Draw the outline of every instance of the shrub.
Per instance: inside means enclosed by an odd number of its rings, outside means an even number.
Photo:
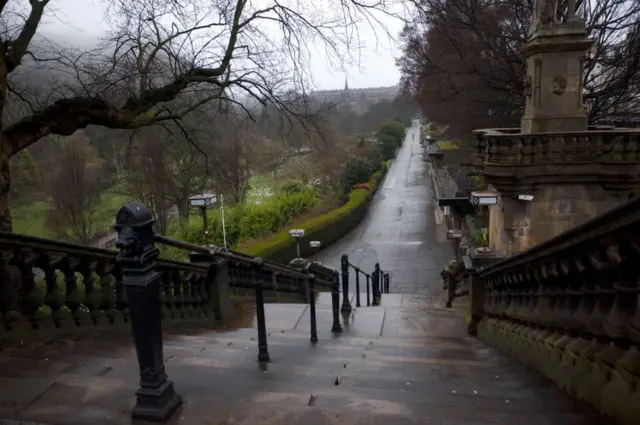
[[[312,250],[309,246],[309,242],[313,240],[320,240],[323,246],[327,246],[344,236],[360,222],[366,213],[369,201],[373,196],[384,175],[385,171],[381,170],[372,175],[371,179],[366,184],[370,188],[359,187],[350,192],[348,202],[340,207],[328,213],[302,223],[299,227],[305,230],[305,236],[300,239],[300,254],[304,257],[312,254]],[[296,244],[285,229],[272,237],[256,243],[242,249],[244,253],[284,263],[288,262],[297,255],[296,250]]]
[[[305,190],[305,186],[302,182],[298,181],[292,181],[285,183],[280,187],[280,191],[283,193],[288,194],[294,194],[301,193]]]
[[[398,148],[397,143],[393,136],[385,133],[378,135],[379,147],[382,160],[385,161],[392,159],[395,155],[396,148]]]
[[[233,247],[243,240],[260,237],[269,233],[276,232],[284,226],[316,204],[317,198],[314,190],[302,186],[300,192],[290,193],[283,192],[259,204],[242,205],[241,204],[225,209],[225,222],[227,246]],[[209,243],[222,246],[224,240],[220,210],[211,210],[208,215]],[[186,241],[199,244],[203,244],[203,225],[202,220],[199,216],[195,216],[183,227],[181,238]]]
[[[347,160],[347,161],[342,170],[341,175],[341,186],[344,194],[348,194],[357,183],[364,183],[368,181],[371,175],[371,169],[367,162],[360,158],[352,157]]]

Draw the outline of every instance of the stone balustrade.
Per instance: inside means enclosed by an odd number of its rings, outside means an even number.
[[[484,167],[485,178],[500,191],[505,193],[521,190],[530,190],[538,184],[559,184],[575,182],[590,182],[601,183],[606,189],[626,193],[640,184],[640,129],[629,129],[600,126],[581,132],[535,133],[521,133],[519,129],[507,128],[478,130],[474,132],[476,136],[475,154],[478,166]]]
[[[123,285],[123,270],[116,251],[9,233],[0,233],[0,340],[15,339],[22,340],[31,336],[49,336],[56,332],[75,332],[102,326],[110,327],[127,324],[129,320],[129,305]],[[266,300],[272,298],[302,302],[308,302],[308,287],[305,275],[287,266],[265,261],[265,266],[257,271],[252,268],[253,257],[231,251],[211,250],[156,235],[156,243],[176,245],[190,252],[190,262],[156,260],[155,269],[161,276],[160,299],[164,326],[191,321],[224,321],[232,312],[231,296],[254,296],[256,277],[262,280]],[[306,272],[316,275],[316,291],[329,290],[335,283],[335,271],[313,263]]]
[[[479,270],[471,288],[472,292],[483,293],[483,297],[475,297],[476,309],[483,312],[477,331],[481,338],[510,352],[519,359],[562,387],[569,393],[623,424],[637,423],[640,413],[640,198],[636,197],[626,203],[600,216],[519,254]],[[630,158],[635,141],[624,139],[627,144],[618,154]]]
[[[520,129],[493,129],[477,130],[475,151],[486,163],[509,165],[519,164],[523,165],[547,163],[576,163],[598,161],[615,161],[636,162],[640,161],[640,130],[604,127],[582,132],[541,133],[520,133]]]

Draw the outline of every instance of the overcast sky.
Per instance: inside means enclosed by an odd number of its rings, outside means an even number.
[[[316,89],[343,89],[346,76],[350,88],[372,87],[396,85],[399,80],[399,73],[394,59],[398,54],[398,48],[394,39],[390,39],[382,28],[365,24],[358,26],[362,48],[353,54],[358,58],[356,63],[348,65],[344,69],[336,64],[330,63],[320,49],[313,49],[310,67]],[[104,3],[97,0],[55,0],[50,3],[56,8],[46,16],[41,27],[41,33],[56,39],[72,40],[74,44],[81,44],[93,45],[108,28],[104,21]],[[402,27],[401,21],[387,16],[377,15],[378,19],[385,25],[389,34],[396,38]]]

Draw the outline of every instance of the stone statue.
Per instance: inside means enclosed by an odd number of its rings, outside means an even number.
[[[550,24],[556,22],[557,18],[558,0],[534,0],[533,12],[532,21],[532,28],[537,28],[541,24]]]
[[[575,20],[576,16],[577,0],[534,0],[532,20],[530,30],[530,34],[534,33],[540,25],[546,25],[560,23],[567,23]]]

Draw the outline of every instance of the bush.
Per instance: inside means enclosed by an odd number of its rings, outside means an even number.
[[[393,136],[386,134],[378,135],[378,139],[380,146],[379,148],[382,160],[386,161],[394,158],[396,149],[398,148],[397,143]]]
[[[281,192],[287,194],[296,194],[304,192],[306,188],[304,184],[302,182],[298,181],[292,181],[283,184],[280,189]]]
[[[299,192],[289,193],[283,192],[259,204],[243,205],[241,204],[225,209],[225,222],[227,246],[232,247],[237,245],[240,241],[263,236],[269,233],[276,232],[316,204],[318,200],[314,190],[302,186]],[[203,244],[203,226],[202,219],[198,216],[194,216],[182,230],[181,239],[198,244]],[[211,210],[208,217],[209,233],[209,243],[217,245],[223,245],[223,235],[222,222],[219,210]]]
[[[346,204],[328,213],[307,221],[298,227],[305,230],[305,236],[300,239],[300,253],[302,257],[309,256],[313,253],[308,243],[313,240],[320,240],[325,247],[335,242],[354,228],[364,217],[368,208],[369,201],[373,196],[385,173],[384,169],[373,174],[368,183],[369,189],[360,186],[352,191]],[[296,256],[296,244],[285,230],[270,238],[241,249],[243,253],[283,263],[287,263]]]
[[[406,128],[404,124],[400,121],[392,121],[381,126],[378,131],[377,136],[380,141],[381,137],[387,136],[392,137],[395,142],[397,147],[401,146],[405,136],[405,132]]]
[[[359,183],[364,183],[368,181],[371,175],[372,170],[367,162],[360,158],[350,157],[344,166],[341,173],[341,185],[343,193],[347,194],[351,191],[353,187]]]

